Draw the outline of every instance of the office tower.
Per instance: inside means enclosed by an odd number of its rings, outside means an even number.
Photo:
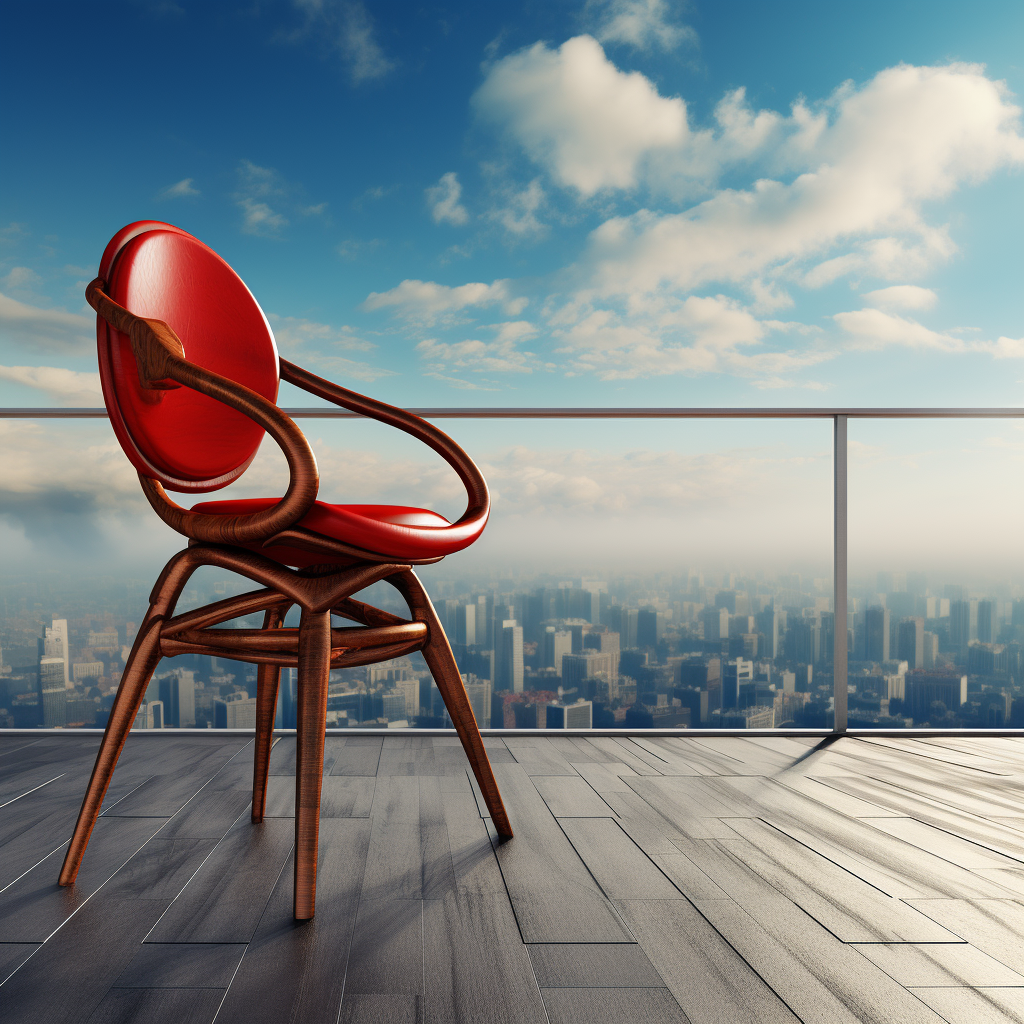
[[[572,633],[564,630],[558,630],[554,627],[547,626],[543,636],[542,667],[561,669],[562,656],[572,652]]]
[[[544,728],[549,729],[591,729],[593,725],[593,704],[589,701],[580,701],[574,704],[548,703],[544,708],[545,719]]]
[[[725,608],[705,608],[701,615],[704,627],[704,641],[716,641],[728,638],[729,624],[729,611]]]
[[[637,647],[655,647],[661,638],[663,630],[664,616],[649,608],[638,611],[637,628]]]
[[[898,638],[897,655],[898,659],[907,661],[910,668],[915,669],[921,669],[925,667],[924,640],[924,620],[919,617],[903,619],[898,626]]]
[[[233,694],[222,700],[218,699],[214,701],[214,727],[232,729],[255,729],[256,721],[256,698],[246,698],[241,694]]]
[[[282,668],[280,674],[276,714],[275,715],[275,728],[295,728],[297,721],[297,668]]]
[[[610,657],[607,680],[609,687],[609,698],[614,699],[618,692],[618,682],[621,653],[619,633],[605,629],[600,631],[592,631],[584,637],[584,654],[589,650],[596,650]]]
[[[489,649],[493,649],[494,645],[492,626],[493,599],[487,595],[479,595],[476,599],[476,610],[475,619],[477,631],[477,643]]]
[[[929,669],[934,668],[938,655],[938,634],[926,630],[923,634],[923,666],[914,666]]]
[[[145,701],[137,713],[131,729],[162,729],[166,727],[165,710],[163,703],[159,700]]]
[[[383,717],[387,719],[389,723],[408,720],[406,708],[405,693],[394,691],[383,693],[382,700]]]
[[[163,704],[166,726],[177,728],[191,728],[195,726],[195,693],[194,672],[182,669],[178,669],[160,679],[158,686],[159,700]]]
[[[770,659],[778,658],[779,636],[779,617],[773,605],[769,606],[755,616],[756,631],[765,637],[765,650],[762,655]]]
[[[518,693],[523,691],[523,638],[522,629],[514,619],[505,619],[501,624],[495,668],[497,690],[506,690]]]
[[[395,717],[411,720],[420,714],[420,680],[414,676],[394,681],[394,691],[403,698],[404,706],[403,713]]]
[[[63,661],[63,680],[65,689],[72,688],[73,684],[70,668],[67,621],[60,619],[53,619],[51,627],[45,627],[43,636],[38,643],[38,649],[39,657],[58,658]]]
[[[638,623],[638,610],[618,605],[612,607],[609,612],[609,619],[612,629],[620,634],[621,649],[629,649],[638,647],[637,637]]]
[[[867,609],[865,613],[865,660],[880,662],[889,660],[890,654],[890,615],[888,610],[880,606]]]
[[[734,590],[722,590],[717,593],[715,599],[715,607],[721,609],[725,609],[731,614],[736,614],[736,601],[737,595]]]
[[[494,602],[491,611],[491,620],[489,635],[488,647],[492,649],[497,653],[500,648],[503,622],[515,619],[515,612],[513,606],[507,603]]]
[[[995,639],[995,623],[994,606],[992,600],[980,600],[977,606],[977,641],[984,643],[993,643]]]
[[[609,691],[613,685],[618,690],[618,674],[613,665],[613,655],[591,649],[578,654],[567,654],[563,656],[561,670],[563,688],[567,690],[578,689],[582,694],[586,680],[600,679],[609,685]]]
[[[950,643],[961,658],[965,658],[970,638],[971,611],[969,601],[956,599],[950,601],[950,620],[949,631]]]
[[[476,603],[458,606],[456,614],[455,642],[461,645],[473,645],[477,644],[476,615],[477,608]]]
[[[822,646],[822,638],[820,624],[810,619],[790,619],[790,624],[786,633],[786,660],[815,665],[821,660]],[[886,652],[889,644],[886,643]]]
[[[482,680],[473,675],[464,676],[467,695],[473,710],[478,725],[485,728],[491,724],[492,710],[492,686],[490,680]]]
[[[37,691],[41,723],[44,728],[63,728],[66,724],[66,708],[67,690],[64,677],[65,665],[63,658],[52,656],[41,656],[38,663]]]
[[[727,663],[724,667],[722,680],[721,703],[722,710],[739,708],[739,689],[742,682],[753,682],[753,663],[742,658]]]
[[[907,672],[905,679],[905,707],[916,725],[927,721],[931,716],[931,707],[934,702],[941,702],[949,712],[957,712],[967,699],[967,676],[956,672],[930,671],[916,670]]]

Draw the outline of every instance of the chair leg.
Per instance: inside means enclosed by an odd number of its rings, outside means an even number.
[[[114,770],[153,673],[161,658],[160,647],[160,633],[164,616],[154,616],[152,607],[137,636],[121,679],[72,838],[59,877],[59,885],[66,886],[74,883]]]
[[[482,739],[477,722],[449,643],[431,602],[420,581],[410,570],[391,580],[407,600],[416,619],[427,622],[430,638],[422,653],[441,694],[468,758],[497,832],[504,838],[512,838],[513,832]]]
[[[298,659],[297,730],[294,882],[294,916],[296,920],[307,920],[314,917],[319,823],[331,646],[331,620],[329,611],[315,612],[303,609],[300,625]]]
[[[258,670],[252,808],[251,819],[253,823],[260,823],[264,818],[270,754],[273,743],[273,733],[280,679],[280,667],[273,665],[260,665]],[[263,630],[279,628],[282,618],[281,611],[277,606],[265,612]]]

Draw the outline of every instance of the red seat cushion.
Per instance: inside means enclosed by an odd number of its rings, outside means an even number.
[[[379,554],[397,558],[424,559],[440,557],[461,549],[472,543],[482,530],[483,524],[470,530],[454,527],[443,517],[431,511],[413,507],[370,505],[336,505],[318,501],[296,525],[337,541]],[[268,498],[204,502],[193,507],[193,511],[215,515],[242,515],[261,511],[275,504],[279,499]],[[249,547],[287,565],[301,567],[325,562],[323,555],[284,545],[262,548],[258,544]]]

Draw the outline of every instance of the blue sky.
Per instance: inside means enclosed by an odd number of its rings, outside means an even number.
[[[92,323],[82,296],[108,238],[126,222],[165,219],[199,236],[234,265],[267,311],[284,355],[348,386],[406,406],[652,405],[1020,405],[1024,389],[1024,308],[1021,303],[1024,6],[1017,2],[793,2],[605,0],[449,4],[326,0],[227,2],[115,0],[101,8],[72,2],[8,6],[0,52],[5,104],[0,197],[0,405],[99,405]],[[826,562],[830,524],[830,445],[821,425],[596,423],[574,426],[445,423],[485,466],[496,496],[496,524],[519,518],[506,550],[539,534],[529,515],[549,515],[591,550],[618,517],[650,516],[652,544],[672,534],[679,515],[725,552],[806,548],[810,515]],[[80,547],[104,534],[123,542],[129,517],[146,516],[134,477],[103,424],[64,426],[0,421],[7,453],[0,546],[15,552],[58,535]],[[960,466],[1006,482],[1024,447],[1014,425],[851,434],[851,458],[865,468],[864,511],[892,499],[892,488],[955,484]],[[384,435],[313,425],[327,499],[419,502],[456,515],[458,486]],[[284,483],[272,449],[246,475],[243,493],[270,493]],[[938,514],[899,535],[933,553],[950,527]],[[145,519],[137,547],[176,540]],[[582,514],[604,517],[591,533],[578,525]],[[887,559],[902,545],[890,528]]]
[[[439,4],[332,2],[179,3],[138,1],[107,4],[102,18],[81,4],[20,5],[5,14],[6,146],[0,202],[0,400],[5,404],[92,404],[94,363],[81,293],[107,238],[127,221],[152,217],[176,222],[214,247],[239,271],[270,315],[284,353],[354,387],[409,405],[1019,404],[1024,378],[1024,311],[1018,301],[1024,148],[1019,117],[1024,8],[1014,3],[776,3],[592,0],[583,3]]]

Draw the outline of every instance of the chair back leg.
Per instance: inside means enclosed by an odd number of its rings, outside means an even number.
[[[258,667],[252,808],[251,819],[254,824],[262,822],[265,811],[270,755],[273,742],[273,732],[276,713],[280,675],[280,666],[264,664]],[[263,630],[275,629],[281,625],[282,616],[280,607],[272,607],[265,612]]]
[[[415,573],[410,570],[389,579],[405,597],[415,618],[428,624],[429,639],[422,653],[441,694],[463,746],[498,834],[504,838],[511,838],[513,833],[464,684],[449,643],[430,599]]]
[[[319,822],[324,756],[327,703],[331,650],[331,611],[312,611],[303,607],[300,624],[298,659],[297,729],[294,880],[294,916],[296,920],[308,920],[314,916]]]

